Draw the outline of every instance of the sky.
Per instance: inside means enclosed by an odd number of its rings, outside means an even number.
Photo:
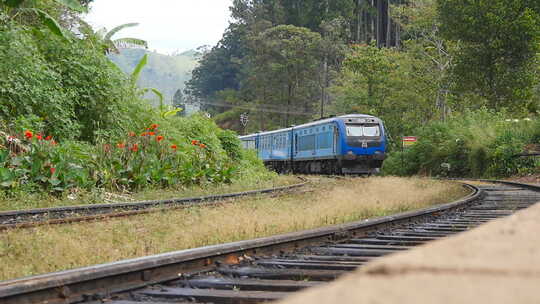
[[[131,37],[146,40],[149,45],[149,50],[155,50],[161,53],[170,54],[175,51],[186,51],[204,45],[214,46],[221,38],[224,31],[228,26],[230,18],[229,6],[232,4],[232,0],[155,0],[151,1],[145,0],[95,0],[91,6],[91,10],[85,19],[89,23],[96,29],[104,27],[110,30],[115,27],[127,23],[138,22],[139,26],[125,29],[116,34],[113,38]]]

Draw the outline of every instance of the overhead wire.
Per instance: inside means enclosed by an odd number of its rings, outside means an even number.
[[[213,102],[195,101],[189,104],[197,104],[224,107],[242,109],[259,112],[275,113],[280,114],[287,114],[298,115],[311,116],[315,114],[314,112],[306,112],[294,110],[290,111],[285,111],[277,109],[274,109],[266,107],[260,107],[260,104],[252,106],[238,105],[232,105],[227,103]]]

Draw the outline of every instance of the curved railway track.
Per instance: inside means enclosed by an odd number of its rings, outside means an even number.
[[[0,231],[3,230],[17,228],[27,228],[42,225],[60,224],[96,220],[106,218],[119,217],[123,217],[159,211],[165,208],[181,208],[201,204],[208,204],[214,202],[218,202],[227,199],[260,194],[275,193],[292,190],[305,186],[308,182],[301,177],[302,182],[297,184],[286,186],[218,195],[214,195],[198,197],[161,200],[156,200],[126,203],[97,204],[35,209],[0,212]]]
[[[256,303],[283,298],[293,292],[329,281],[378,257],[471,229],[488,221],[506,216],[540,201],[540,187],[513,183],[471,186],[472,194],[459,201],[418,211],[347,224],[246,241],[194,249],[129,260],[9,281],[0,282],[0,303],[74,303],[143,304],[196,302],[203,303]]]

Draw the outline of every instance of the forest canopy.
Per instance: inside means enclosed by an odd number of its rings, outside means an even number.
[[[238,120],[240,114],[246,112],[254,117],[246,132],[271,129],[299,123],[329,115],[358,112],[382,116],[388,122],[392,134],[403,133],[432,120],[442,120],[467,110],[485,107],[498,111],[504,109],[516,116],[535,115],[539,110],[538,56],[540,44],[540,9],[537,1],[503,0],[474,2],[463,0],[418,0],[410,1],[388,0],[341,0],[337,1],[303,0],[234,0],[231,10],[234,19],[218,44],[205,54],[188,85],[186,93],[195,97],[203,107],[217,115],[216,120],[222,125],[242,130]],[[294,41],[302,41],[303,50],[294,49]]]

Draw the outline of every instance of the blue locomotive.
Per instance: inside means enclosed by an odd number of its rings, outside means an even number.
[[[256,133],[240,137],[244,148],[257,150],[259,156],[267,166],[279,172],[334,174],[370,174],[379,172],[386,155],[387,140],[383,123],[379,118],[373,116],[361,114],[351,114],[316,121],[288,128],[273,131]]]

